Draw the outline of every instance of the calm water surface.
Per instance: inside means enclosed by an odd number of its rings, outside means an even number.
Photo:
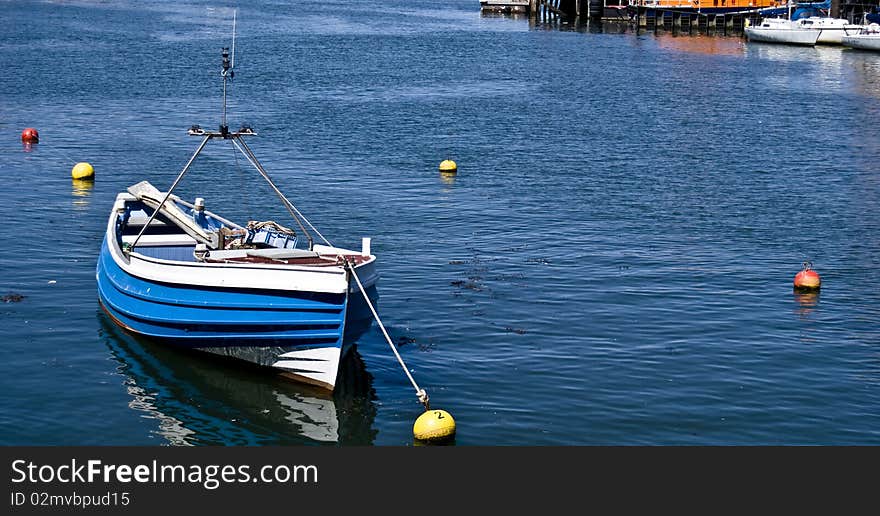
[[[454,0],[431,5],[401,1],[325,2],[322,10],[282,1],[260,0],[239,5],[230,120],[251,124],[261,134],[250,143],[286,194],[336,244],[356,247],[369,235],[381,268],[379,312],[418,382],[458,423],[457,445],[573,445],[880,444],[880,150],[880,55],[837,48],[796,48],[748,43],[739,37],[675,36],[614,29],[529,26],[527,19],[481,16],[477,0]],[[166,189],[197,145],[184,131],[194,122],[212,128],[220,121],[219,49],[230,44],[232,2],[115,1],[4,3],[0,29],[0,156],[3,166],[0,293],[25,298],[0,305],[0,444],[25,444],[336,444],[412,445],[412,424],[421,407],[376,325],[359,340],[336,395],[328,396],[254,370],[172,350],[126,335],[104,317],[97,304],[94,270],[107,215],[117,192],[145,178]],[[198,196],[234,220],[286,220],[280,206],[256,175],[225,146],[217,146],[182,181],[183,198]],[[819,295],[795,295],[790,282],[808,259],[824,279]],[[86,160],[97,170],[95,183],[72,183],[69,169]],[[23,127],[38,127],[42,142],[26,150],[18,140]],[[458,162],[458,176],[442,179],[436,167],[445,158]]]

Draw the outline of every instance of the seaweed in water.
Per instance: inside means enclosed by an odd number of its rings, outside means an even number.
[[[397,340],[397,345],[402,347],[402,346],[416,342],[416,339],[411,337],[405,336],[400,336]]]

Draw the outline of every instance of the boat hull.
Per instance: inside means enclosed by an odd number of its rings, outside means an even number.
[[[854,49],[876,51],[880,51],[880,34],[870,35],[871,36],[859,35],[843,36],[842,41],[843,45]]]
[[[842,44],[842,38],[849,34],[854,34],[859,29],[855,28],[850,29],[838,28],[828,29],[824,28],[820,30],[820,35],[817,40],[817,44],[821,44],[838,45]]]
[[[821,31],[809,29],[788,29],[753,27],[747,27],[743,30],[748,40],[757,42],[807,46],[813,46],[817,43]]]
[[[792,25],[797,28],[804,28],[819,31],[819,36],[817,40],[817,44],[841,45],[843,36],[858,34],[862,30],[862,25],[852,24],[845,19],[816,16],[798,18]]]
[[[355,282],[341,292],[314,292],[280,287],[297,281],[285,281],[285,274],[295,276],[298,271],[278,271],[278,289],[223,287],[224,278],[233,273],[240,276],[248,273],[247,269],[213,269],[217,275],[217,285],[195,285],[156,280],[164,266],[168,278],[181,278],[178,268],[193,268],[194,263],[163,263],[150,269],[150,277],[142,277],[132,273],[132,260],[126,263],[112,237],[108,235],[104,240],[96,271],[99,300],[103,309],[115,323],[129,331],[169,345],[209,352],[276,369],[297,380],[333,390],[340,361],[350,346],[372,323],[372,314]],[[370,261],[356,269],[372,302],[378,298],[374,262]],[[265,275],[265,271],[256,270],[252,273]]]

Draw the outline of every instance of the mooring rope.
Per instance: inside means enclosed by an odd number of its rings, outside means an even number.
[[[280,199],[308,238],[310,243],[309,248],[312,248],[311,237],[302,225],[303,220],[329,247],[335,247],[311,223],[279,189],[259,162],[247,144],[240,138],[232,138],[231,143],[261,175]],[[356,272],[353,264],[337,249],[337,259],[341,259],[354,278],[371,312],[382,332],[389,346],[415,390],[419,402],[423,404],[426,410],[430,410],[429,405],[429,398],[427,392],[418,385],[392,341]],[[267,223],[278,224],[271,221]]]
[[[40,144],[41,149],[47,149],[63,157],[64,159],[73,164],[76,164],[78,161],[62,151],[58,148],[51,145],[49,147],[45,147],[47,144],[41,141]]]
[[[349,261],[344,259],[362,294],[385,338],[409,380],[415,389],[419,401],[424,405],[426,410],[430,410],[429,405],[429,398],[427,392],[419,387],[402,358],[379,317],[364,288],[359,278],[354,269],[354,266]]]
[[[415,389],[418,400],[429,410],[429,398],[427,392],[419,387],[392,341],[358,276],[354,269],[354,265],[345,258],[341,252],[337,249],[337,259],[341,259],[352,274],[370,310],[394,354],[406,375]],[[334,247],[288,199],[284,195],[271,179],[268,174],[259,163],[246,143],[240,139],[234,139],[233,144],[264,178],[289,210],[296,213],[295,219],[304,232],[308,236],[301,223],[300,218],[330,247]]]

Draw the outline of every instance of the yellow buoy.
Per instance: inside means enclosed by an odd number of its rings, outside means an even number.
[[[94,170],[92,166],[88,163],[84,162],[80,162],[75,165],[72,170],[71,173],[73,179],[88,179],[94,177]]]
[[[440,163],[439,168],[440,172],[447,173],[456,173],[457,169],[457,166],[455,162],[451,160],[445,160]]]
[[[455,435],[456,428],[455,421],[449,413],[443,410],[432,409],[425,412],[418,417],[413,426],[413,433],[415,438],[422,441],[439,441],[451,438]]]

